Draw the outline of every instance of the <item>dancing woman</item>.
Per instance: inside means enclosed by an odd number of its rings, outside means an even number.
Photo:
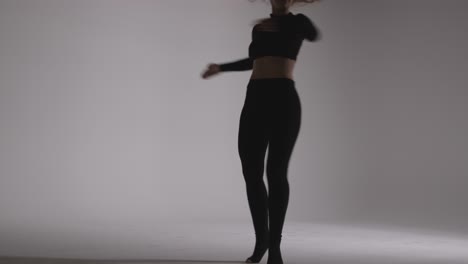
[[[319,40],[319,32],[312,21],[305,15],[301,13],[294,14],[288,10],[294,4],[301,2],[312,3],[319,0],[270,0],[272,11],[268,18],[258,20],[252,30],[252,41],[249,47],[249,54],[247,58],[227,63],[220,64],[210,63],[202,75],[204,79],[221,72],[253,70],[247,88],[244,104],[240,116],[238,136],[238,151],[241,162],[243,176],[245,180],[248,201],[254,227],[256,241],[253,253],[245,262],[250,263],[259,263],[268,248],[268,264],[283,264],[280,247],[283,227],[289,199],[289,185],[287,175],[289,161],[298,135],[301,123],[301,103],[295,85],[293,70],[303,40],[314,41]],[[263,180],[264,166],[264,157],[268,145],[268,155],[266,169],[268,184],[268,194]]]

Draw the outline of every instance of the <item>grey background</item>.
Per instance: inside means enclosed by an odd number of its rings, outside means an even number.
[[[4,256],[19,241],[35,233],[39,239],[28,244],[45,243],[67,229],[77,233],[92,231],[115,235],[126,230],[139,234],[164,229],[165,223],[199,221],[251,221],[237,149],[237,128],[250,72],[225,72],[206,81],[199,76],[209,62],[222,63],[247,57],[252,20],[267,16],[271,11],[269,4],[239,0],[147,0],[0,0],[0,243]],[[324,33],[320,43],[303,42],[294,74],[303,109],[302,128],[290,163],[289,176],[291,190],[287,221],[360,223],[417,228],[468,234],[467,192],[468,132],[467,48],[468,2],[463,0],[384,0],[326,0],[319,4],[296,6],[291,11],[308,15]]]

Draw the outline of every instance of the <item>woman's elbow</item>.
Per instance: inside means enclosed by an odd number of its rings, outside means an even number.
[[[316,32],[315,30],[311,32],[305,36],[305,39],[309,41],[310,42],[316,42],[321,40],[322,38],[322,33],[317,30]]]

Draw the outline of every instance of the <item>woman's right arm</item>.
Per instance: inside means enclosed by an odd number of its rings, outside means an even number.
[[[248,57],[243,59],[232,62],[222,64],[218,64],[221,72],[232,71],[244,71],[253,69],[253,59],[252,59]]]
[[[253,59],[252,59],[248,57],[243,59],[231,62],[221,64],[211,63],[208,65],[207,69],[203,72],[201,76],[205,79],[209,77],[217,74],[221,72],[236,71],[244,71],[253,69]]]

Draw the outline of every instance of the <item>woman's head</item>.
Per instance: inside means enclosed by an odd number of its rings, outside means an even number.
[[[262,0],[262,2],[270,2],[271,5],[273,10],[281,10],[282,12],[287,11],[289,11],[289,8],[294,5],[300,3],[312,3],[321,1],[323,0]],[[254,21],[251,25],[255,25],[269,19],[269,17],[266,18],[258,19]],[[255,2],[257,0],[248,0],[251,2]]]
[[[289,9],[292,5],[299,3],[311,3],[321,1],[319,0],[269,0],[270,4],[271,4],[272,8],[281,10],[285,9]],[[262,0],[265,2],[268,0]],[[252,1],[256,1],[254,0],[249,0]]]
[[[272,8],[280,10],[287,9],[291,8],[290,7],[294,2],[294,0],[270,0],[270,2],[272,6]]]

